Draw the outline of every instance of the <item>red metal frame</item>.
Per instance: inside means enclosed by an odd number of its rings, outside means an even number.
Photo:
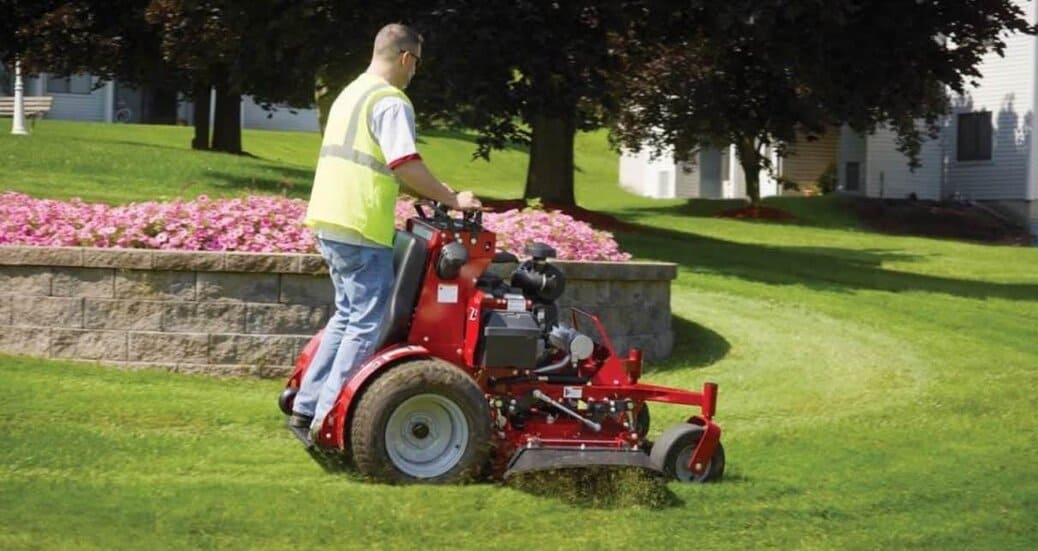
[[[712,420],[716,410],[717,384],[706,382],[699,392],[641,383],[642,357],[640,349],[632,348],[625,357],[618,356],[599,318],[577,309],[573,314],[574,327],[579,328],[578,314],[591,321],[602,340],[591,357],[579,363],[573,373],[581,384],[558,384],[521,378],[534,375],[524,370],[480,367],[478,357],[482,322],[485,311],[508,308],[506,301],[485,294],[476,287],[477,279],[489,265],[495,252],[496,236],[487,230],[476,232],[438,228],[419,217],[408,221],[408,230],[428,237],[428,253],[422,287],[407,341],[390,345],[360,367],[343,388],[315,441],[322,447],[347,450],[348,424],[356,399],[368,384],[391,366],[416,358],[436,357],[453,364],[470,374],[482,387],[491,401],[526,396],[536,389],[553,399],[583,404],[587,410],[598,404],[616,405],[633,411],[606,412],[600,416],[601,429],[596,432],[577,419],[556,413],[548,404],[540,404],[529,410],[532,415],[517,427],[507,418],[494,420],[495,474],[501,476],[505,462],[515,451],[526,446],[633,449],[643,442],[631,422],[638,408],[650,401],[700,407],[699,415],[690,417],[688,422],[705,427],[703,436],[695,448],[689,466],[695,474],[701,474],[719,442],[721,430]],[[437,274],[436,263],[440,249],[451,241],[461,242],[469,252],[469,260],[455,279],[443,280]],[[319,332],[306,346],[298,359],[287,386],[297,389],[323,334]]]

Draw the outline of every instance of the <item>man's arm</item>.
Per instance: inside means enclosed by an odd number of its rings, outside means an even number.
[[[458,193],[434,177],[417,152],[413,109],[406,103],[398,98],[389,97],[381,100],[374,106],[371,123],[371,129],[378,141],[388,162],[388,166],[406,187],[418,195],[444,204],[453,209],[464,210],[479,209],[481,205],[471,192]]]
[[[397,165],[392,169],[398,178],[410,189],[422,196],[444,204],[451,208],[461,210],[473,210],[481,207],[480,201],[470,192],[463,192],[457,193],[434,177],[422,160],[416,158]]]

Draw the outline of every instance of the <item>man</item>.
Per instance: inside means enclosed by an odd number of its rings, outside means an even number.
[[[335,310],[294,401],[291,426],[316,430],[332,407],[350,371],[368,359],[375,351],[393,280],[394,207],[398,191],[398,180],[417,194],[460,210],[478,209],[482,205],[471,192],[456,193],[432,175],[417,152],[413,106],[403,91],[414,75],[422,57],[422,36],[404,25],[391,24],[381,28],[375,39],[372,60],[366,71],[341,92],[330,109],[305,222],[315,233],[321,253],[327,263],[335,291]]]

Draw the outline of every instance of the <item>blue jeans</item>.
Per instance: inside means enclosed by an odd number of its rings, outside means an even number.
[[[327,323],[323,337],[294,400],[293,411],[299,414],[313,416],[312,428],[319,426],[334,404],[351,371],[364,362],[374,353],[381,332],[387,304],[394,280],[392,249],[384,247],[368,247],[348,244],[330,240],[318,239],[318,247],[328,266],[335,292],[335,311]]]

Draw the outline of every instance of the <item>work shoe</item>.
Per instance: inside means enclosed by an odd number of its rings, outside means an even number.
[[[293,412],[288,421],[289,427],[308,429],[313,421],[313,416],[306,415],[295,412]]]

